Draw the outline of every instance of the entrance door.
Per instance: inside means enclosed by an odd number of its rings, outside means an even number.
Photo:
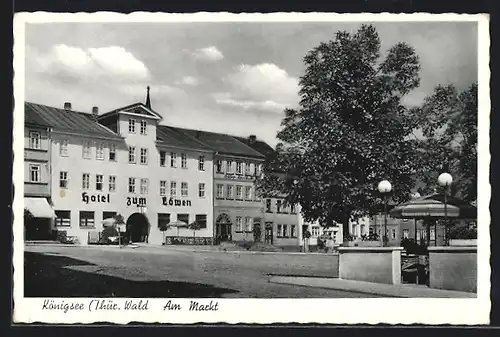
[[[126,223],[127,235],[129,238],[130,242],[147,242],[149,231],[149,221],[147,217],[142,213],[134,213],[128,218]]]
[[[273,227],[272,223],[266,223],[265,228],[265,242],[268,244],[273,244]]]
[[[218,216],[218,217],[216,221],[216,238],[217,242],[230,241],[232,240],[232,224],[228,215],[224,213],[223,213]]]

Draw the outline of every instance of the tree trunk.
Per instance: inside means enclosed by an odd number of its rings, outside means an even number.
[[[350,213],[348,212],[346,212],[344,218],[344,220],[342,224],[343,232],[343,242],[346,244],[348,240],[349,232],[349,227]]]

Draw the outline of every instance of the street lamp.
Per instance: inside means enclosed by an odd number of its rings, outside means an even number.
[[[390,182],[386,180],[382,180],[378,185],[378,191],[384,195],[384,229],[383,242],[383,246],[386,246],[387,230],[387,194],[391,191],[392,187]]]
[[[452,184],[453,180],[452,176],[448,173],[441,173],[438,178],[438,182],[440,186],[444,187],[444,200],[445,222],[445,244],[447,247],[448,243],[448,225],[447,204],[447,191],[448,187]]]
[[[415,217],[414,222],[414,238],[416,244],[417,242],[417,220]],[[412,194],[412,198],[415,199],[417,199],[421,197],[420,193],[418,192],[416,192]]]

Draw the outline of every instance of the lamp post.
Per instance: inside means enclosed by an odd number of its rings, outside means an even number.
[[[415,217],[414,222],[414,238],[416,244],[417,242],[417,220]],[[419,198],[421,197],[420,193],[416,192],[413,195],[412,193],[412,198],[415,199]]]
[[[448,173],[441,173],[438,178],[438,182],[440,186],[444,187],[444,200],[445,222],[445,229],[444,227],[445,235],[445,244],[447,247],[449,238],[448,237],[448,225],[447,204],[447,191],[448,187],[452,184],[453,180],[452,176]],[[436,232],[435,235],[437,235]]]
[[[386,180],[382,180],[378,185],[378,191],[384,195],[384,227],[383,242],[383,246],[386,246],[388,240],[387,235],[387,194],[391,191],[392,187],[390,182]]]

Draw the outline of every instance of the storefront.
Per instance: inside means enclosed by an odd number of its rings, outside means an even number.
[[[49,240],[53,239],[52,229],[55,217],[54,211],[46,198],[40,197],[39,198],[33,197],[24,197],[24,226],[25,240]]]

